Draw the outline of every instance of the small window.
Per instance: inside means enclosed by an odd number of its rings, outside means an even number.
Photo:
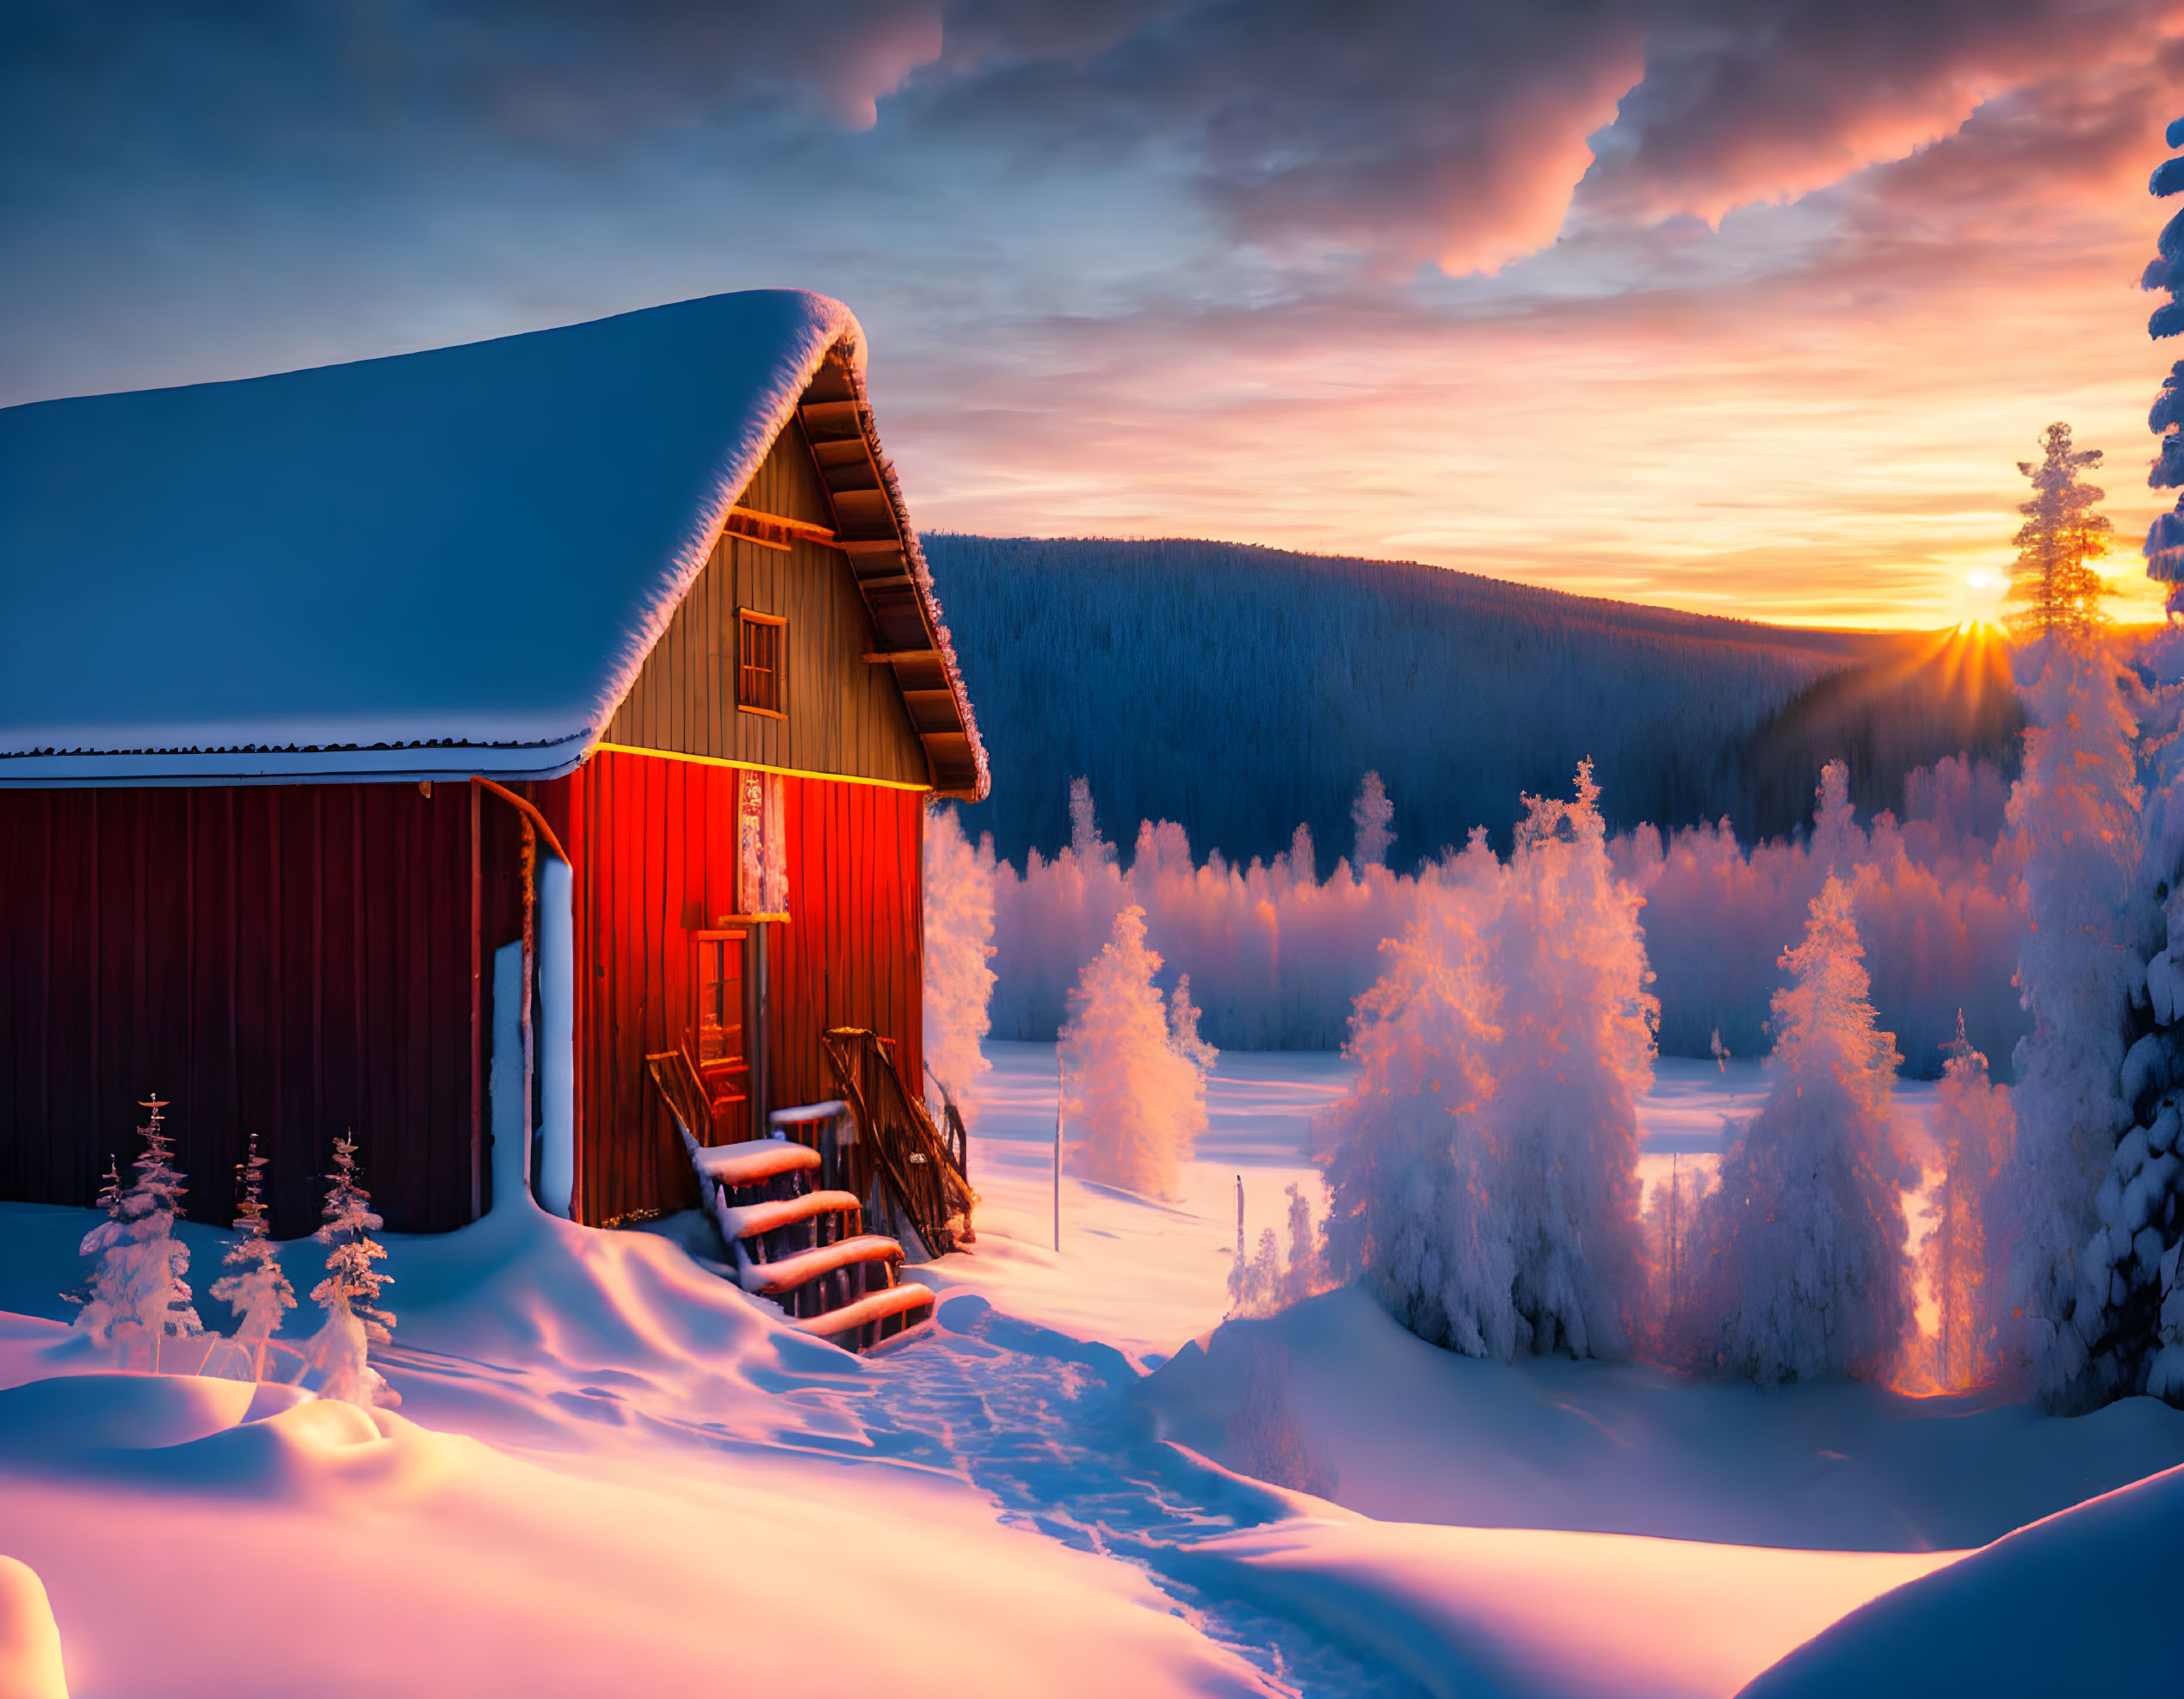
[[[743,710],[781,717],[785,713],[784,673],[786,619],[748,610],[740,610],[738,615],[740,660],[737,704]]]

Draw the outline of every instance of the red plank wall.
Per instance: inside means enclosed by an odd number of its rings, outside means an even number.
[[[441,1231],[471,1218],[473,1182],[471,998],[472,893],[470,787],[388,784],[0,791],[0,1197],[83,1206],[93,1202],[109,1152],[128,1175],[142,1099],[156,1088],[168,1100],[193,1219],[225,1223],[232,1213],[231,1171],[252,1130],[267,1156],[275,1234],[289,1238],[313,1228],[331,1136],[353,1129],[367,1184],[391,1230]],[[483,816],[489,917],[513,856],[509,810],[489,800]]]
[[[644,1054],[676,1047],[693,1017],[694,930],[714,925],[735,908],[737,770],[717,763],[624,751],[598,751],[571,777],[533,788],[530,793],[564,842],[577,869],[578,1142],[575,1216],[595,1225],[639,1210],[681,1208],[694,1200],[680,1146],[645,1076]],[[911,1090],[922,1090],[922,792],[850,781],[790,776],[783,781],[791,920],[768,926],[768,1108],[811,1102],[830,1095],[818,1037],[827,1025],[861,1025],[896,1038]]]

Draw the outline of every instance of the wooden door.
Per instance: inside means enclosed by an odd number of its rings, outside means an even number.
[[[694,1035],[693,1055],[713,1120],[713,1143],[737,1142],[754,1136],[750,1108],[749,933],[743,930],[700,931],[695,936],[696,962],[693,980],[696,1003],[691,1029]]]

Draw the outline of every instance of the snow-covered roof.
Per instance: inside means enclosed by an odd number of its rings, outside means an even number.
[[[570,770],[597,738],[707,558],[737,498],[814,383],[856,404],[831,403],[838,427],[863,440],[860,477],[877,487],[844,531],[893,551],[883,625],[923,635],[945,680],[916,709],[942,791],[984,794],[986,762],[925,565],[863,401],[863,333],[846,306],[804,291],[725,294],[490,342],[238,381],[39,403],[0,411],[0,786],[185,782],[380,776],[544,778]]]

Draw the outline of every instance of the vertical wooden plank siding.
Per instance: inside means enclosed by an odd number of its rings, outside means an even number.
[[[879,642],[844,553],[801,539],[786,552],[724,535],[645,663],[605,733],[606,743],[817,772],[923,784],[929,776],[926,759],[891,669],[861,659]],[[743,494],[743,505],[826,525],[830,515],[799,424],[791,422]],[[742,712],[737,706],[738,645],[737,613],[743,607],[787,619],[787,712],[780,717]]]
[[[732,923],[736,886],[736,769],[632,752],[600,751],[571,777],[534,788],[531,794],[567,846],[577,869],[578,1139],[576,1217],[595,1225],[641,1211],[687,1208],[694,1196],[678,1141],[645,1075],[644,1055],[680,1044],[694,1020],[695,931]],[[768,925],[768,1098],[762,1109],[811,1102],[829,1095],[818,1036],[828,1025],[863,1025],[896,1039],[913,1090],[922,1089],[922,793],[824,779],[784,780],[790,921]]]
[[[431,1231],[457,1226],[471,1214],[474,1072],[470,1057],[471,818],[465,787],[387,783],[288,787],[161,788],[0,792],[0,1197],[81,1206],[92,1202],[109,1152],[128,1170],[143,1098],[155,1089],[169,1100],[193,1219],[224,1222],[232,1214],[231,1170],[253,1130],[267,1155],[275,1233],[293,1237],[314,1226],[331,1136],[355,1131],[367,1184],[391,1230]]]

